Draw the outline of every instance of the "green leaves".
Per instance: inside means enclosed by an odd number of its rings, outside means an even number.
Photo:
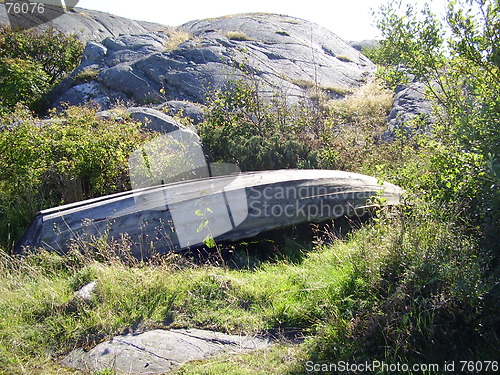
[[[44,95],[68,73],[76,67],[83,51],[83,44],[73,36],[67,36],[52,29],[48,29],[40,33],[33,31],[14,31],[7,27],[0,27],[0,112],[12,109],[18,102],[35,109],[40,109],[42,105],[41,101]]]
[[[142,133],[139,125],[134,122],[119,122],[97,118],[94,109],[86,107],[70,107],[62,114],[53,116],[51,120],[46,122],[37,122],[27,110],[18,110],[11,116],[2,118],[0,124],[0,244],[9,247],[12,243],[7,244],[7,237],[16,240],[37,211],[57,205],[113,193],[130,189],[127,156],[146,140],[154,134]],[[7,223],[11,223],[11,228],[7,234]]]
[[[50,77],[45,73],[40,65],[28,60],[24,60],[19,58],[0,57],[0,112],[2,107],[12,108],[18,103],[23,103],[28,105],[32,105],[41,98],[42,94],[48,90]]]
[[[204,144],[208,146],[215,160],[237,164],[241,170],[261,170],[287,168],[304,168],[317,166],[316,154],[314,149],[315,143],[315,135],[308,133],[307,128],[313,129],[317,127],[316,118],[310,111],[304,112],[304,108],[299,106],[293,107],[286,104],[285,100],[278,96],[272,100],[261,98],[257,81],[242,80],[230,83],[225,89],[215,94],[209,101],[209,111],[205,122],[199,125],[199,132]]]
[[[385,68],[378,73],[382,76],[390,78],[390,82],[393,86],[403,81],[407,72],[414,75],[418,79],[427,79],[432,67],[433,76],[444,64],[444,52],[441,47],[444,39],[444,33],[439,22],[426,4],[419,14],[412,5],[406,3],[406,11],[402,13],[401,8],[405,9],[398,1],[392,0],[380,8],[379,13],[375,15],[377,19],[377,26],[380,30],[384,39],[381,42],[381,48],[371,52],[369,57]]]

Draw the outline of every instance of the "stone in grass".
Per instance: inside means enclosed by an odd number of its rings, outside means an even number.
[[[93,281],[85,285],[80,289],[76,291],[74,297],[82,300],[86,302],[90,302],[94,296],[95,294],[95,289],[97,285],[97,281]]]
[[[119,374],[161,374],[172,370],[187,362],[206,359],[212,356],[227,353],[240,353],[240,352],[267,348],[270,344],[269,340],[255,337],[231,335],[206,330],[192,329],[178,329],[174,330],[154,330],[139,334],[132,334],[115,337],[109,341],[103,342],[87,352],[82,349],[73,350],[62,362],[63,365],[83,371],[101,371],[109,368]]]

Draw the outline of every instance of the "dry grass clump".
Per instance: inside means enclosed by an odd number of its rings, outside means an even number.
[[[344,62],[353,62],[353,59],[350,57],[346,55],[337,55],[336,58],[341,61]]]
[[[253,41],[254,39],[250,37],[245,33],[241,31],[230,31],[226,33],[225,34],[225,35],[228,39],[238,41]]]
[[[89,82],[96,79],[98,76],[100,72],[98,69],[87,67],[81,71],[73,77],[73,82],[74,80],[75,84],[80,84],[84,83]]]
[[[378,81],[374,80],[358,89],[341,100],[330,101],[328,105],[331,112],[336,120],[341,119],[349,123],[354,123],[375,129],[386,126],[386,117],[392,105],[392,99],[393,95],[392,91],[384,88]]]
[[[168,51],[172,51],[176,49],[181,44],[189,40],[193,40],[193,36],[189,33],[185,31],[178,29],[176,29],[170,33],[168,38],[164,44],[164,46]]]

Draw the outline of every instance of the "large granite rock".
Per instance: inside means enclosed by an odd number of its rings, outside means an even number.
[[[426,85],[420,82],[413,81],[409,83],[398,85],[395,90],[392,109],[388,117],[388,130],[384,133],[383,138],[387,140],[393,140],[396,133],[405,133],[410,134],[414,132],[423,132],[429,130],[435,119],[433,115],[432,102],[426,96]]]
[[[254,337],[230,335],[211,331],[195,329],[179,329],[170,331],[160,330],[155,330],[139,334],[132,334],[115,337],[111,340],[100,344],[87,352],[82,349],[77,349],[72,352],[62,361],[63,365],[85,371],[95,371],[112,370],[119,374],[161,374],[166,373],[189,361],[203,360],[215,355],[227,353],[236,353],[245,351],[265,348],[271,343],[267,340]]]
[[[320,87],[334,97],[346,89],[361,85],[374,70],[374,65],[364,56],[328,30],[307,21],[287,16],[268,14],[246,14],[207,20],[195,21],[184,24],[178,30],[108,38],[101,42],[91,42],[87,45],[82,62],[69,79],[62,84],[57,92],[54,104],[65,102],[72,104],[94,101],[104,108],[109,108],[117,101],[142,105],[160,104],[169,101],[188,101],[203,104],[210,92],[221,88],[230,80],[249,75],[259,82],[261,92],[270,95],[279,89],[292,101],[309,96],[313,87]]]
[[[54,14],[54,19],[48,23],[44,23],[36,28],[41,29],[52,27],[66,34],[75,34],[80,40],[84,41],[95,40],[100,41],[108,37],[117,37],[121,35],[140,34],[160,30],[168,29],[168,27],[153,23],[141,21],[137,21],[103,12],[79,8],[74,8],[66,12],[62,7],[46,6],[49,7],[52,13],[60,13],[60,15]],[[10,23],[5,7],[2,3],[0,6],[0,25],[9,25]],[[42,23],[42,20],[31,19],[37,17],[37,13],[33,13],[27,21],[33,25]]]
[[[201,144],[201,141],[197,134],[192,130],[185,127],[172,117],[155,109],[144,107],[132,107],[127,109],[132,119],[142,122],[146,128],[160,133],[165,134],[177,131],[185,133],[195,140],[197,142]]]

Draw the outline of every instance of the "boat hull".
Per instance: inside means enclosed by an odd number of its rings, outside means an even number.
[[[375,178],[350,172],[323,170],[279,170],[277,171],[251,172],[179,182],[116,194],[53,208],[39,212],[17,246],[19,250],[42,247],[65,254],[70,247],[100,238],[109,241],[128,241],[133,255],[138,258],[147,258],[153,253],[166,253],[200,246],[208,240],[223,241],[234,241],[255,236],[261,232],[308,222],[318,222],[345,216],[362,215],[368,209],[377,204],[377,198],[382,198],[388,206],[400,204],[402,189],[390,183],[381,183]]]

